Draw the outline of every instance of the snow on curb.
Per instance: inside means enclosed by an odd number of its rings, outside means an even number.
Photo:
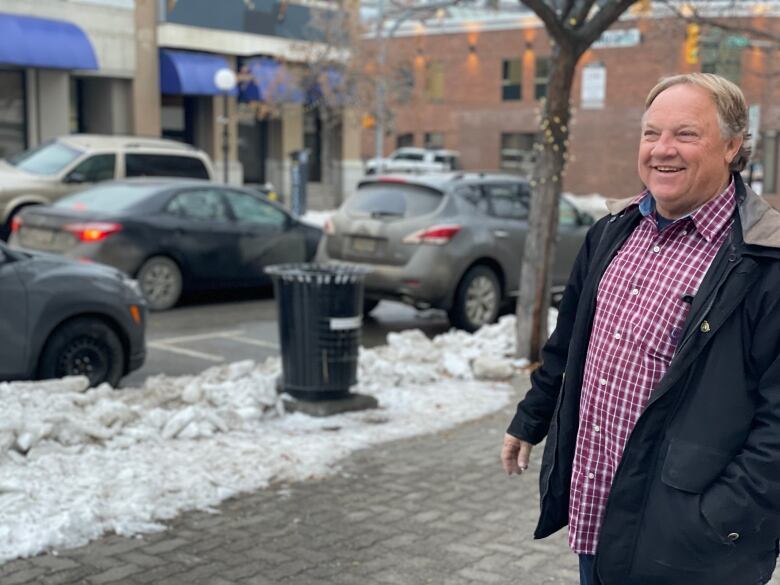
[[[498,324],[484,328],[473,335],[454,330],[430,340],[418,330],[388,335],[388,345],[360,351],[358,392],[375,395],[381,409],[318,419],[299,414],[284,414],[274,383],[281,367],[275,357],[260,365],[247,361],[212,368],[197,376],[152,376],[142,387],[115,391],[106,386],[87,390],[84,378],[70,378],[45,382],[0,384],[0,400],[4,406],[4,421],[0,427],[0,562],[53,549],[78,546],[111,530],[124,536],[165,529],[162,522],[188,509],[209,509],[230,496],[264,487],[274,480],[296,481],[328,475],[336,471],[338,461],[353,451],[378,443],[446,429],[503,408],[513,395],[506,383],[476,379],[475,372],[490,377],[513,372],[514,317],[504,317]]]

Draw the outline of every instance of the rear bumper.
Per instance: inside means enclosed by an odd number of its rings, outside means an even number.
[[[379,300],[397,300],[421,309],[430,308],[450,309],[454,294],[454,288],[458,275],[454,262],[444,254],[442,248],[434,246],[421,246],[405,265],[398,266],[337,260],[330,258],[325,250],[325,246],[321,245],[317,254],[317,262],[333,262],[364,267],[371,269],[365,278],[365,298]]]

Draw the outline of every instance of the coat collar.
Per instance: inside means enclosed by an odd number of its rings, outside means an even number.
[[[780,212],[769,204],[765,199],[759,196],[751,189],[744,184],[739,174],[735,172],[737,206],[745,244],[761,246],[780,249]],[[606,204],[610,214],[616,217],[637,201],[635,196],[623,199],[607,199]]]

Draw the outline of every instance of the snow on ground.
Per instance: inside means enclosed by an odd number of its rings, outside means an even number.
[[[584,195],[578,195],[566,194],[570,196],[569,199],[580,211],[584,211],[591,214],[597,219],[601,218],[609,213],[606,204],[606,200],[603,196],[598,194]]]
[[[234,494],[259,489],[276,480],[292,481],[324,476],[337,470],[338,461],[353,451],[378,443],[444,429],[502,408],[511,398],[511,387],[506,382],[475,379],[474,370],[493,378],[511,372],[514,341],[514,316],[508,316],[472,335],[454,330],[430,340],[418,330],[388,334],[387,345],[359,352],[359,384],[352,390],[377,397],[380,409],[320,418],[285,413],[274,384],[281,367],[277,357],[260,364],[248,361],[211,368],[196,376],[148,378],[143,387],[117,391],[105,386],[87,390],[84,378],[0,384],[0,401],[4,410],[0,428],[0,562],[49,550],[78,546],[107,532],[129,535],[165,529],[161,522],[187,509],[209,509]]]
[[[323,228],[326,220],[337,210],[330,210],[319,211],[307,210],[299,219],[304,222],[317,227]]]

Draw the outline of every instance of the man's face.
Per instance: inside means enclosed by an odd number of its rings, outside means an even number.
[[[707,91],[694,85],[680,84],[668,88],[658,95],[644,115],[638,160],[638,173],[644,184],[653,194],[658,212],[663,216],[672,219],[686,215],[720,193],[728,184],[730,162],[737,152],[742,142],[741,138],[724,139],[720,131],[715,103]]]

